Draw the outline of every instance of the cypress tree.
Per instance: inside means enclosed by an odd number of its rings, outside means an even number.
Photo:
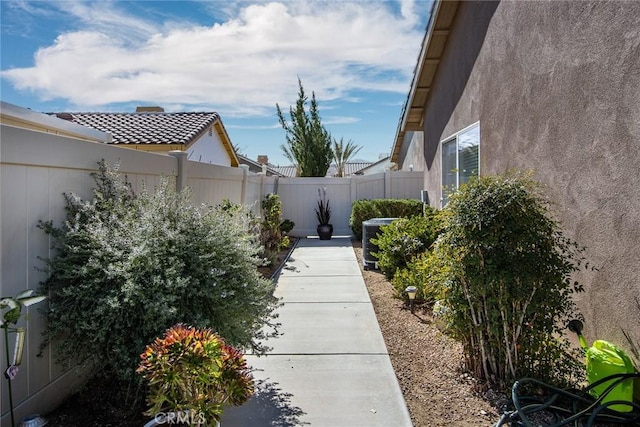
[[[290,124],[285,118],[278,104],[276,104],[278,119],[286,134],[286,143],[280,147],[286,158],[296,165],[298,169],[298,175],[304,177],[325,177],[333,156],[331,145],[332,141],[331,136],[322,123],[318,111],[317,102],[313,91],[310,103],[299,78],[298,80],[299,88],[298,97],[295,107],[290,107]],[[305,109],[309,103],[309,110]]]

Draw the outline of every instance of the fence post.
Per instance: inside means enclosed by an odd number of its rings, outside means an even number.
[[[384,197],[385,199],[390,198],[392,198],[391,189],[391,171],[389,170],[385,170],[384,173]]]
[[[241,189],[241,193],[240,202],[241,204],[246,205],[246,200],[247,186],[248,176],[249,166],[243,164],[239,166],[242,169],[243,173]]]
[[[353,204],[357,199],[357,177],[352,175],[351,177],[350,175],[350,196],[351,206],[353,206]]]
[[[184,151],[177,150],[173,150],[168,153],[177,159],[177,166],[176,187],[176,191],[179,192],[183,190],[187,185],[187,167],[188,153]]]

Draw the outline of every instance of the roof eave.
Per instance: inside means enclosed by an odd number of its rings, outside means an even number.
[[[228,135],[220,117],[216,114],[217,118],[213,124],[213,126],[218,134],[227,153],[230,159],[230,163],[232,167],[239,167],[240,163],[235,150]]]
[[[391,152],[391,162],[397,162],[401,151],[404,138],[407,132],[423,130],[425,108],[430,95],[432,82],[437,72],[442,54],[447,43],[450,29],[453,22],[459,1],[455,0],[435,0],[433,4],[432,9],[416,67],[415,68],[410,90],[402,110]]]
[[[112,143],[112,136],[110,133],[101,131],[52,116],[48,114],[36,112],[19,106],[2,101],[0,101],[0,116],[24,126],[44,129],[48,129],[57,133],[94,142],[107,143]],[[3,118],[1,121],[6,122]]]

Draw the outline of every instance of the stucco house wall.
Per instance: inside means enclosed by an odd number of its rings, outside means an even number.
[[[640,345],[640,229],[640,13],[640,3],[619,1],[567,2],[461,2],[427,102],[424,119],[425,187],[434,206],[440,207],[441,187],[441,141],[477,121],[480,125],[480,174],[503,173],[509,169],[533,170],[537,179],[543,183],[568,236],[587,247],[586,258],[599,270],[579,274],[577,279],[586,286],[586,292],[578,297],[579,308],[586,318],[585,333],[588,340],[604,339],[628,348],[623,329]],[[404,164],[415,160],[405,157]]]
[[[231,166],[231,160],[218,134],[210,127],[208,131],[203,134],[198,140],[194,142],[187,148],[188,158],[189,160],[224,166]]]
[[[408,171],[410,170],[419,171],[425,170],[424,147],[424,132],[408,132],[405,134],[399,158],[398,169]]]

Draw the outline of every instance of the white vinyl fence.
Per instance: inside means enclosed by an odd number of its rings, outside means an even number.
[[[47,276],[42,259],[50,256],[50,242],[44,232],[36,227],[40,221],[52,220],[58,226],[65,218],[63,193],[73,192],[85,198],[91,198],[94,181],[89,174],[97,170],[97,163],[102,159],[112,165],[120,162],[120,171],[138,192],[143,186],[152,189],[163,176],[174,177],[178,188],[188,186],[192,189],[194,203],[217,204],[225,199],[250,206],[259,215],[260,202],[268,192],[278,194],[283,205],[283,217],[294,221],[296,225],[292,234],[299,236],[316,235],[315,209],[319,189],[326,188],[333,212],[334,235],[350,235],[349,220],[352,201],[371,198],[419,198],[423,183],[422,172],[387,172],[374,175],[348,178],[275,178],[249,172],[241,168],[233,168],[188,161],[182,152],[170,156],[137,151],[101,143],[96,143],[20,128],[2,125],[0,145],[0,227],[1,253],[0,296],[13,296],[24,289],[37,289]],[[53,361],[53,349],[47,348],[38,356],[45,324],[43,319],[34,308],[29,310],[28,332],[23,363],[13,384],[13,397],[17,421],[32,413],[45,413],[55,408],[79,380],[75,371],[65,371]],[[1,379],[1,427],[10,425],[7,380]],[[0,370],[4,372],[7,367],[3,356],[0,363]],[[4,342],[0,339],[0,356],[5,354]]]
[[[406,198],[419,199],[423,183],[421,172],[392,172],[388,171],[383,173],[345,178],[280,178],[277,187],[277,192],[283,205],[283,217],[294,221],[296,225],[291,234],[299,236],[305,236],[316,235],[317,220],[315,214],[316,205],[319,198],[319,191],[325,190],[332,210],[332,216],[331,221],[334,227],[334,235],[352,235],[349,225],[352,204],[355,200],[385,198]]]

